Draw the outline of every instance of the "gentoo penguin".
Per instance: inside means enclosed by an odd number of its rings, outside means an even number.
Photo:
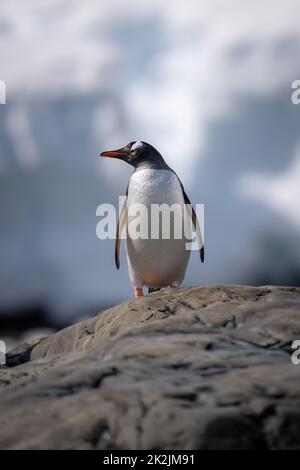
[[[180,180],[175,172],[169,167],[160,153],[151,145],[142,141],[133,141],[124,147],[116,150],[102,152],[100,156],[116,158],[126,162],[134,167],[134,171],[130,178],[126,193],[126,200],[120,216],[117,228],[115,247],[115,259],[118,270],[120,266],[120,251],[122,230],[126,227],[126,243],[128,266],[131,282],[134,289],[135,297],[143,296],[143,286],[149,287],[149,293],[164,287],[177,287],[183,282],[190,256],[190,251],[187,247],[187,242],[191,240],[191,221],[195,229],[199,248],[201,261],[204,262],[204,248],[200,229],[195,212]],[[153,218],[151,207],[158,207],[163,205],[180,207],[182,211],[174,212],[174,217],[185,217],[188,222],[190,231],[187,236],[186,229],[181,237],[175,234],[175,230],[170,231],[170,236],[165,237],[160,228],[158,233],[153,237],[149,225],[157,223]],[[133,237],[128,228],[134,219],[132,208],[141,207],[146,208],[146,217],[140,219],[147,227],[147,236]]]

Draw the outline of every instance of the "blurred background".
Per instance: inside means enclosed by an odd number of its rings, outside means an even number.
[[[0,12],[0,79],[6,82],[6,105],[0,105],[0,335],[28,335],[28,330],[54,329],[131,297],[132,293],[123,251],[121,269],[118,273],[114,264],[114,241],[99,241],[96,237],[96,207],[103,202],[117,204],[119,195],[124,194],[131,168],[124,163],[97,158],[101,150],[120,147],[132,140],[145,140],[155,146],[178,173],[192,201],[205,204],[206,263],[202,265],[197,254],[193,253],[184,286],[214,283],[279,284],[300,285],[299,237],[300,233],[300,107],[291,103],[292,81],[300,78],[300,21],[298,1],[240,0],[171,1],[111,0],[26,0],[2,0]]]

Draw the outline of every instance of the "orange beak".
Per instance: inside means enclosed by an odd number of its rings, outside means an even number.
[[[127,152],[122,149],[118,149],[120,150],[105,151],[100,154],[100,156],[107,157],[116,158],[120,158],[128,156],[128,152]]]

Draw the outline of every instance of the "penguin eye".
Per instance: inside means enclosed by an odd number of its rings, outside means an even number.
[[[136,149],[131,149],[130,152],[130,154],[134,154],[135,150]]]

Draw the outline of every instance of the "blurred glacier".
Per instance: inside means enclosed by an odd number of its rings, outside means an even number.
[[[269,0],[185,2],[93,0],[51,0],[39,1],[2,0],[0,15],[0,79],[6,81],[7,104],[0,106],[0,312],[8,312],[32,305],[40,305],[51,315],[66,322],[75,315],[101,308],[129,297],[131,293],[124,254],[121,272],[114,270],[113,241],[99,241],[96,237],[96,206],[103,201],[117,204],[119,194],[124,194],[130,170],[124,163],[99,160],[98,155],[103,149],[118,147],[134,139],[149,141],[160,150],[180,176],[192,201],[205,204],[206,263],[202,266],[194,252],[185,284],[233,282],[266,283],[298,283],[300,278],[299,226],[299,130],[300,108],[291,103],[291,82],[299,77],[300,45],[300,25],[297,0],[273,3]]]

